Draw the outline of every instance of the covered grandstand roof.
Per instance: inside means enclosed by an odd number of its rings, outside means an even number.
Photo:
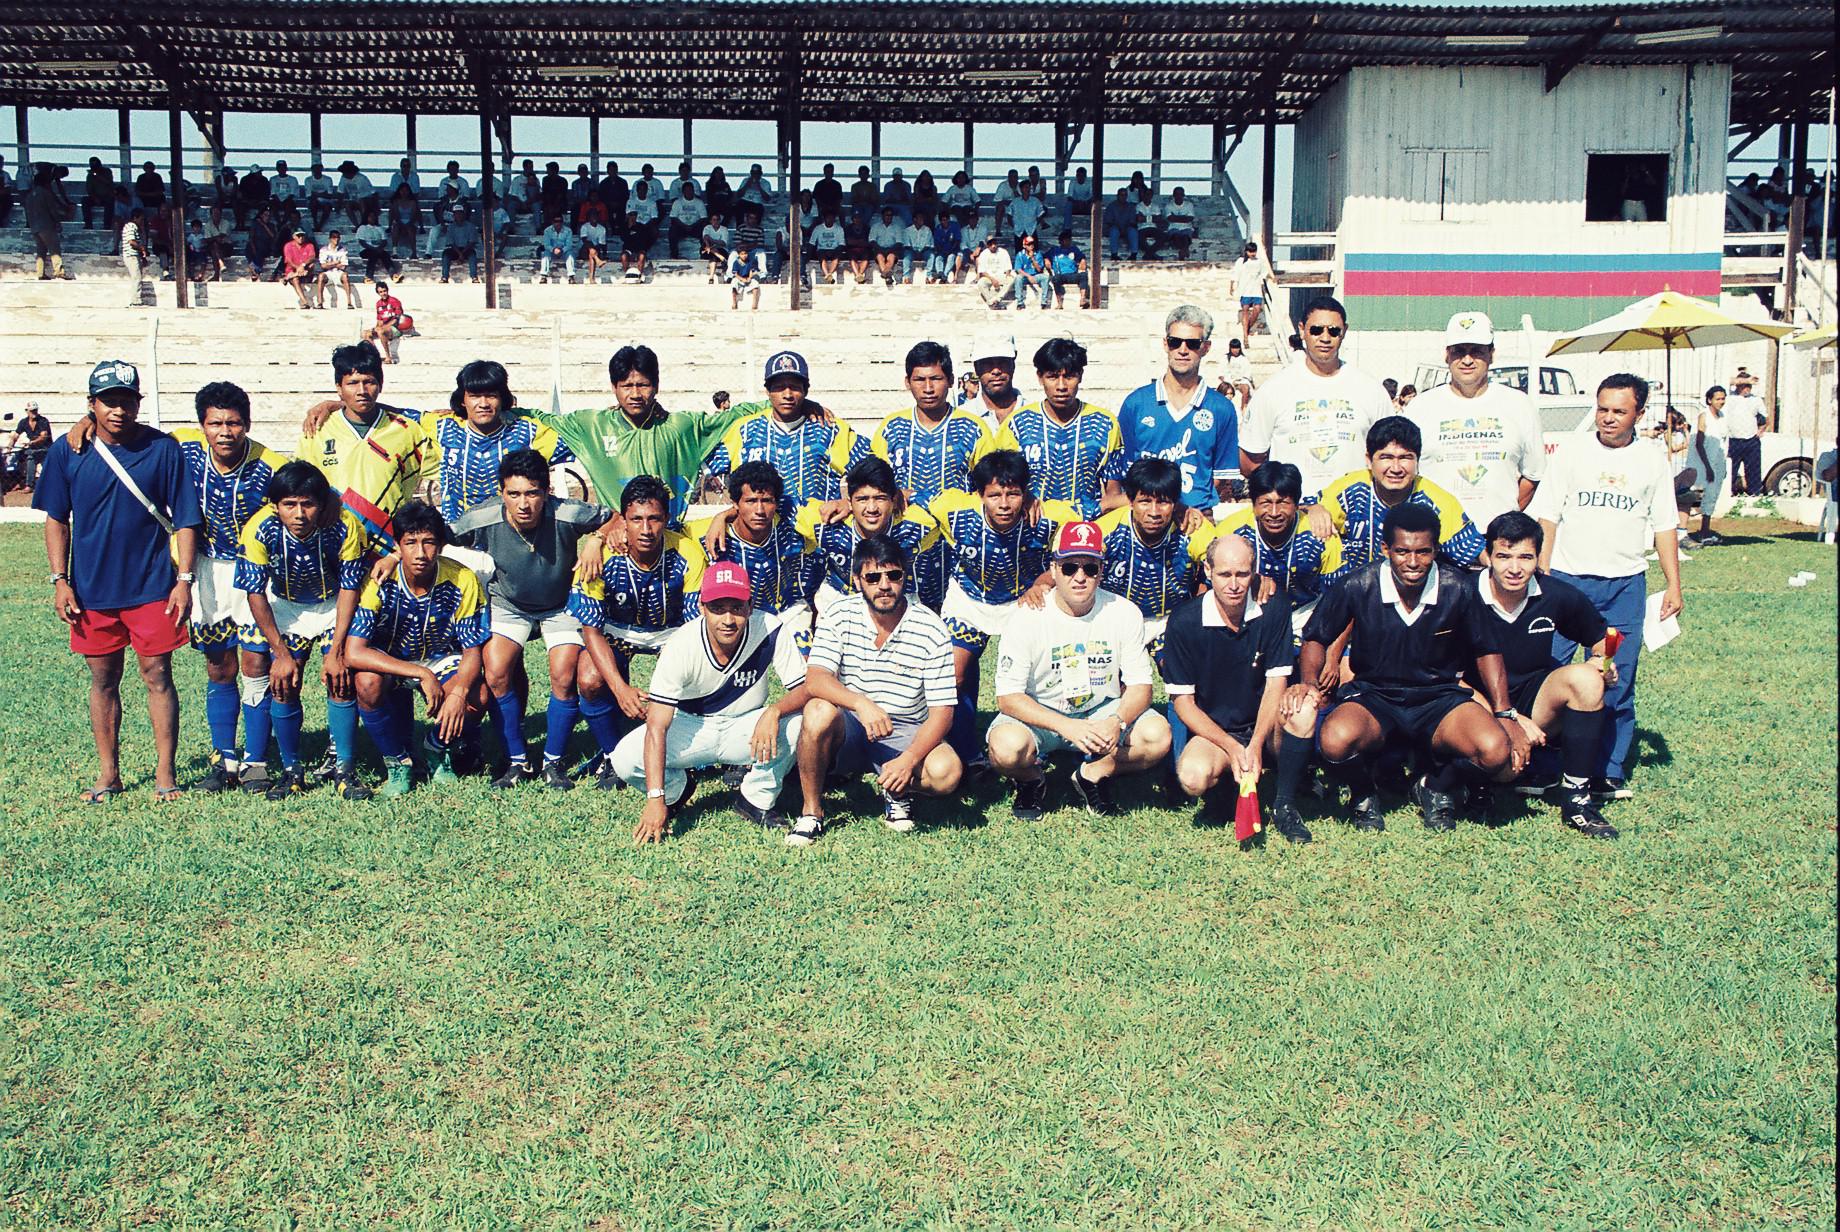
[[[1096,82],[1102,80],[1105,119],[1115,122],[1228,123],[1293,120],[1349,69],[1372,65],[1536,65],[1553,85],[1575,66],[1720,61],[1735,67],[1731,121],[1748,126],[1819,118],[1834,80],[1835,5],[1778,0],[1493,5],[1089,0],[895,0],[878,4],[773,0],[688,0],[682,3],[551,3],[487,0],[156,0],[138,5],[71,0],[61,3],[0,3],[0,101],[43,107],[165,108],[174,100],[201,111],[479,113],[771,119],[784,115],[794,91],[803,120],[1038,121],[1091,119]]]

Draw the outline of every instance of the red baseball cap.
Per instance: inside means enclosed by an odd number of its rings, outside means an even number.
[[[707,569],[703,575],[700,588],[700,602],[704,604],[720,599],[736,599],[745,603],[751,601],[751,588],[747,573],[740,564],[729,562],[718,562]]]
[[[1090,521],[1075,521],[1062,526],[1058,533],[1053,557],[1057,560],[1078,556],[1104,557],[1104,536],[1097,523]]]

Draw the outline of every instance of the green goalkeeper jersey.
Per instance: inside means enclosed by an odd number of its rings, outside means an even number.
[[[719,411],[697,412],[669,412],[657,405],[638,425],[619,407],[580,410],[561,415],[525,411],[553,431],[566,443],[586,472],[599,502],[618,509],[626,483],[640,475],[652,475],[663,481],[671,495],[670,519],[674,524],[682,521],[694,484],[706,458],[733,424],[751,409],[746,404]]]

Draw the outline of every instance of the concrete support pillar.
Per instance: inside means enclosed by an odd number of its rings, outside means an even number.
[[[871,177],[878,187],[882,184],[881,127],[881,120],[871,120]]]
[[[1275,267],[1276,261],[1273,245],[1275,229],[1274,217],[1275,205],[1275,158],[1276,124],[1269,114],[1262,128],[1262,150],[1260,227],[1261,251],[1264,259]]]
[[[324,163],[323,146],[322,115],[318,110],[308,112],[310,163]]]
[[[16,150],[16,167],[19,173],[15,178],[25,177],[23,187],[30,188],[31,162],[31,146],[29,134],[29,108],[24,104],[17,104],[15,108],[17,149]]]
[[[185,197],[182,132],[183,110],[175,93],[169,104],[169,144],[170,164],[169,201],[172,262],[176,307],[183,309],[188,307],[188,277],[186,265],[185,226]]]
[[[1151,125],[1151,171],[1149,180],[1153,195],[1161,194],[1162,167],[1163,127],[1159,121]]]
[[[497,257],[493,221],[497,203],[492,170],[492,146],[493,124],[489,106],[480,114],[481,174],[479,188],[481,247],[483,270],[485,278],[485,305],[490,311],[498,308],[496,261]]]
[[[1222,122],[1215,122],[1211,128],[1210,149],[1210,194],[1217,197],[1224,193],[1226,174],[1225,167],[1225,147],[1227,139],[1227,126]]]
[[[962,140],[963,154],[963,168],[968,177],[975,179],[973,168],[974,152],[973,123],[966,120],[963,125],[963,136]]]
[[[1106,200],[1104,176],[1104,142],[1105,130],[1102,79],[1098,86],[1098,101],[1092,126],[1093,138],[1092,176],[1093,196],[1090,209],[1089,270],[1089,306],[1096,310],[1101,304],[1102,284],[1102,269],[1105,238],[1102,213]]]
[[[118,108],[119,177],[117,182],[131,187],[134,176],[130,108]]]
[[[1064,195],[1066,186],[1066,175],[1069,159],[1067,124],[1057,120],[1054,127],[1054,148],[1055,152],[1054,175],[1054,190],[1057,195]]]
[[[694,176],[693,147],[693,122],[691,118],[685,117],[682,122],[682,161],[692,162],[692,173]]]
[[[589,116],[589,136],[590,168],[592,177],[597,181],[602,177],[602,167],[600,155],[601,145],[601,118],[597,113]]]
[[[417,117],[413,112],[405,114],[405,154],[410,161],[410,168],[412,172],[419,174],[418,142],[417,137]]]

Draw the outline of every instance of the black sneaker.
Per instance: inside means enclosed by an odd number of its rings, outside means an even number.
[[[723,767],[720,778],[723,786],[731,790],[738,790],[750,771],[750,766],[733,765]]]
[[[1311,832],[1294,806],[1289,803],[1273,803],[1269,817],[1269,828],[1292,844],[1309,844],[1313,837]]]
[[[1531,771],[1527,771],[1512,783],[1511,788],[1517,794],[1525,797],[1544,798],[1560,786],[1561,782],[1556,771],[1536,775]]]
[[[214,751],[211,755],[208,770],[205,776],[193,785],[192,790],[213,794],[235,789],[237,785],[237,776],[230,768],[222,754]]]
[[[1380,832],[1385,830],[1384,815],[1375,796],[1371,795],[1354,800],[1352,807],[1353,812],[1352,823],[1358,831]]]
[[[490,784],[495,789],[509,789],[538,778],[538,770],[527,760],[518,760],[514,759],[503,773]]]
[[[1625,780],[1619,777],[1603,777],[1592,780],[1590,787],[1591,794],[1601,799],[1625,800],[1633,798],[1633,790],[1628,787]]]
[[[304,772],[298,767],[285,767],[266,789],[265,798],[272,802],[281,802],[306,792],[309,786]]]
[[[335,751],[329,748],[320,762],[308,772],[310,778],[321,783],[332,782],[337,776],[340,768],[338,759]]]
[[[885,825],[889,830],[899,833],[910,833],[915,827],[913,812],[913,804],[911,796],[896,796],[883,793],[883,806]]]
[[[1431,787],[1427,778],[1422,776],[1411,786],[1409,794],[1412,801],[1421,808],[1425,828],[1441,832],[1454,830],[1457,824],[1456,811],[1456,801],[1450,796]]]
[[[347,801],[363,801],[372,799],[373,791],[361,781],[352,767],[338,766],[330,780],[339,797]]]
[[[575,785],[570,778],[559,758],[545,758],[539,777],[544,786],[554,791],[572,791]]]
[[[1564,824],[1587,836],[1595,838],[1614,839],[1618,837],[1618,831],[1600,814],[1589,792],[1576,792],[1568,795],[1561,804],[1561,816]]]
[[[1096,816],[1107,816],[1115,810],[1110,791],[1109,778],[1093,782],[1086,779],[1081,773],[1082,763],[1076,763],[1069,777],[1074,799],[1090,813]]]
[[[594,785],[596,790],[604,792],[612,792],[620,790],[624,785],[624,781],[615,771],[611,756],[603,755],[596,764]]]
[[[1019,820],[1031,821],[1040,819],[1045,811],[1048,786],[1045,777],[1030,781],[1018,781],[1015,786],[1012,808],[1012,815]]]
[[[240,769],[237,776],[237,782],[243,792],[253,795],[266,795],[274,781],[269,774],[266,763],[246,763]]]
[[[753,805],[737,792],[733,799],[733,805],[736,812],[745,819],[764,829],[783,831],[788,829],[788,823],[784,814],[773,808],[762,809]]]

